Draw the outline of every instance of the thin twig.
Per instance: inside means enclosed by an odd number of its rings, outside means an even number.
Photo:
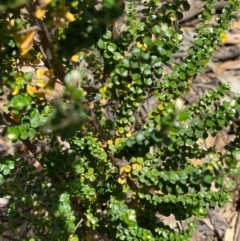
[[[95,110],[90,110],[91,120],[92,121],[95,133],[98,133],[99,135],[100,140],[103,145],[106,145],[107,143],[107,136],[100,123],[97,116],[96,115],[94,111]],[[113,156],[111,153],[107,152],[108,156],[114,165],[121,167],[127,165],[127,162],[124,160],[119,159]]]
[[[83,221],[83,219],[82,217],[76,226],[74,230],[75,233],[76,231]]]
[[[35,31],[34,30],[38,31],[41,29],[39,27],[35,25],[36,26],[29,27],[29,28],[17,31],[17,33],[18,35],[27,33],[31,31]]]
[[[214,85],[201,83],[196,83],[192,84],[196,87],[198,87],[202,88],[215,90],[216,88]]]

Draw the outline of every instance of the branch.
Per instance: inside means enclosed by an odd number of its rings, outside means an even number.
[[[77,225],[76,224],[74,231],[77,232],[75,231],[79,228],[77,227],[80,227],[83,221],[83,218],[81,218]]]
[[[99,136],[100,140],[103,145],[103,146],[107,144],[107,138],[106,134],[101,125],[98,119],[98,118],[95,113],[94,110],[91,109],[90,112],[91,117],[91,121],[92,121],[95,133],[99,134]],[[120,167],[124,166],[128,164],[126,160],[122,160],[114,157],[111,153],[107,152],[109,158],[112,162],[115,165],[119,167]]]
[[[41,29],[37,26],[31,26],[33,27],[29,27],[29,28],[17,31],[17,33],[18,35],[27,33],[31,31],[35,31],[34,30],[38,31]]]
[[[51,40],[49,33],[45,24],[42,20],[38,19],[35,17],[36,7],[32,1],[31,0],[27,0],[26,5],[26,7],[32,20],[34,23],[39,29],[39,35],[41,40],[40,45],[40,49],[42,53],[46,58],[49,63],[52,67],[54,71],[56,77],[62,82],[65,76],[65,71],[63,65],[60,60],[56,58],[53,54]]]

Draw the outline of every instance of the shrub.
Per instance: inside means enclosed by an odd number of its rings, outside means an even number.
[[[189,240],[196,227],[193,221],[187,221],[187,228],[178,232],[161,222],[159,215],[167,216],[173,214],[177,220],[186,220],[193,215],[201,219],[207,214],[206,205],[213,209],[217,205],[222,206],[231,199],[225,184],[225,176],[232,172],[238,173],[239,149],[239,135],[226,148],[226,156],[212,148],[205,150],[199,146],[198,139],[205,140],[209,134],[214,135],[233,122],[240,108],[239,95],[234,96],[233,102],[220,101],[231,88],[227,85],[222,85],[203,96],[198,103],[185,106],[181,97],[190,87],[192,80],[203,70],[218,46],[226,36],[226,31],[235,11],[239,9],[240,3],[236,0],[230,0],[213,24],[208,23],[214,12],[214,0],[205,1],[196,34],[188,53],[179,65],[173,63],[173,54],[181,50],[183,35],[179,22],[183,16],[183,10],[188,11],[190,6],[187,0],[179,0],[163,3],[153,0],[146,2],[140,11],[136,11],[138,2],[106,0],[101,3],[94,1],[61,0],[25,1],[16,0],[9,3],[0,4],[2,17],[0,21],[1,30],[1,92],[7,99],[1,113],[4,129],[2,133],[14,143],[23,143],[27,148],[21,153],[16,153],[2,157],[0,167],[1,190],[0,195],[10,199],[7,216],[8,225],[0,225],[3,237],[8,238],[7,230],[13,231],[13,236],[22,240],[92,240],[97,237],[107,240]],[[150,98],[155,99],[156,105],[144,116],[142,112],[143,106]],[[195,167],[191,164],[190,159],[208,157],[209,162]],[[20,233],[14,232],[21,221],[27,223],[30,229]],[[22,66],[32,66],[36,72],[23,71]],[[60,96],[51,97],[57,87],[62,89]],[[210,191],[213,182],[218,192]],[[165,67],[171,67],[172,73],[165,72]],[[47,151],[38,149],[42,142]],[[41,164],[38,170],[32,162]],[[68,146],[63,148],[59,138]]]

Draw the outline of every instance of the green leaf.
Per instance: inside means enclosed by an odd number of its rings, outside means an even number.
[[[236,149],[232,151],[233,159],[234,157],[235,161],[239,162],[240,160],[240,150]]]
[[[179,137],[176,142],[178,144],[176,145],[183,146],[184,144],[184,140],[183,142],[182,138]]]
[[[4,180],[3,176],[4,175],[0,174],[0,182],[1,184]]]
[[[144,83],[147,85],[152,85],[153,82],[151,78],[144,78]]]
[[[24,73],[23,78],[26,80],[24,81],[30,82],[32,79],[33,75],[34,74],[30,73],[26,72],[28,73]]]
[[[117,48],[116,44],[113,43],[109,43],[107,46],[108,51],[113,52],[117,49]]]
[[[122,55],[118,52],[114,52],[113,59],[117,61],[121,59],[122,57]]]
[[[193,213],[197,218],[202,219],[206,216],[207,212],[207,210],[205,208],[201,207],[201,208],[193,210]]]
[[[4,166],[3,171],[3,175],[8,175],[10,172],[10,168],[8,166]]]
[[[66,193],[62,193],[64,194],[61,194],[59,201],[59,202],[64,203],[68,203],[70,195]]]
[[[38,127],[39,125],[39,119],[30,119],[30,125],[34,128]]]
[[[104,58],[109,59],[112,57],[111,53],[110,53],[106,50],[104,50],[104,55],[103,53]]]
[[[204,131],[202,130],[195,130],[195,134],[197,138],[205,139],[204,138]]]
[[[138,132],[137,134],[136,132],[135,138],[136,142],[141,145],[143,141],[145,138],[144,134],[142,133],[144,132]]]
[[[177,194],[181,195],[185,193],[184,192],[181,186],[177,185],[175,187]]]
[[[174,35],[174,31],[173,30],[169,28],[170,29],[167,29],[165,33],[167,35],[165,36],[172,37]]]
[[[132,54],[136,56],[140,56],[142,51],[140,48],[136,47],[135,46],[132,50]]]
[[[161,68],[155,68],[154,71],[156,75],[156,77],[161,77],[163,73],[163,69]]]
[[[191,117],[190,113],[185,111],[181,111],[179,114],[178,120],[181,121],[179,122],[185,121],[191,118]]]
[[[175,173],[173,172],[169,174],[169,181],[173,184],[175,184],[178,180],[179,182],[179,176]]]
[[[139,177],[139,181],[144,184],[146,182],[145,177],[146,176],[142,175],[140,176]]]
[[[112,32],[108,30],[103,36],[104,39],[109,40],[112,38]]]
[[[182,80],[186,80],[186,76],[185,72],[180,72],[179,74],[179,78]]]
[[[20,135],[20,139],[25,140],[28,138],[28,134],[26,130],[22,130]]]
[[[32,138],[36,136],[37,133],[35,129],[31,128],[29,128],[28,133],[28,135],[27,133],[28,137]]]
[[[101,39],[99,39],[98,43],[97,41],[97,46],[101,49],[106,49],[107,43]]]
[[[19,138],[20,132],[21,132],[19,127],[16,127],[12,126],[14,127],[9,127],[7,130],[7,135],[8,139],[13,140],[11,141],[15,141]]]
[[[186,144],[190,146],[192,146],[197,142],[191,139],[187,138],[186,140]]]
[[[30,109],[31,105],[31,100],[32,100],[30,96],[18,95],[14,96],[10,101],[10,107],[11,107],[17,111],[17,113],[22,110],[26,108],[26,109]]]
[[[168,193],[172,193],[173,191],[172,186],[171,186],[167,184],[166,187],[166,189]]]
[[[209,185],[212,181],[213,180],[213,176],[209,174],[205,175],[204,176],[204,182],[209,183]]]
[[[182,184],[186,184],[188,177],[187,173],[183,171],[182,171],[179,176],[179,180]]]
[[[142,64],[140,67],[141,70],[144,75],[151,75],[151,66],[146,64]]]
[[[162,62],[160,58],[156,56],[151,56],[151,63],[152,67],[160,67],[162,64]]]
[[[212,127],[215,126],[215,123],[211,120],[208,119],[206,122],[206,124],[208,127]]]
[[[152,33],[156,35],[160,34],[161,33],[161,29],[159,25],[154,25],[151,30],[152,30]]]
[[[38,109],[36,108],[34,108],[32,112],[31,110],[30,117],[30,118],[35,119],[35,118],[39,118],[40,115]]]
[[[188,127],[187,132],[186,130],[186,135],[189,137],[193,137],[194,133],[194,132],[192,127]]]

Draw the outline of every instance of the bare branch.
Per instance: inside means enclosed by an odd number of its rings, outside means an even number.
[[[83,219],[82,217],[76,226],[74,231],[76,232],[76,230],[77,230],[80,225],[81,227],[82,221],[83,223]]]

